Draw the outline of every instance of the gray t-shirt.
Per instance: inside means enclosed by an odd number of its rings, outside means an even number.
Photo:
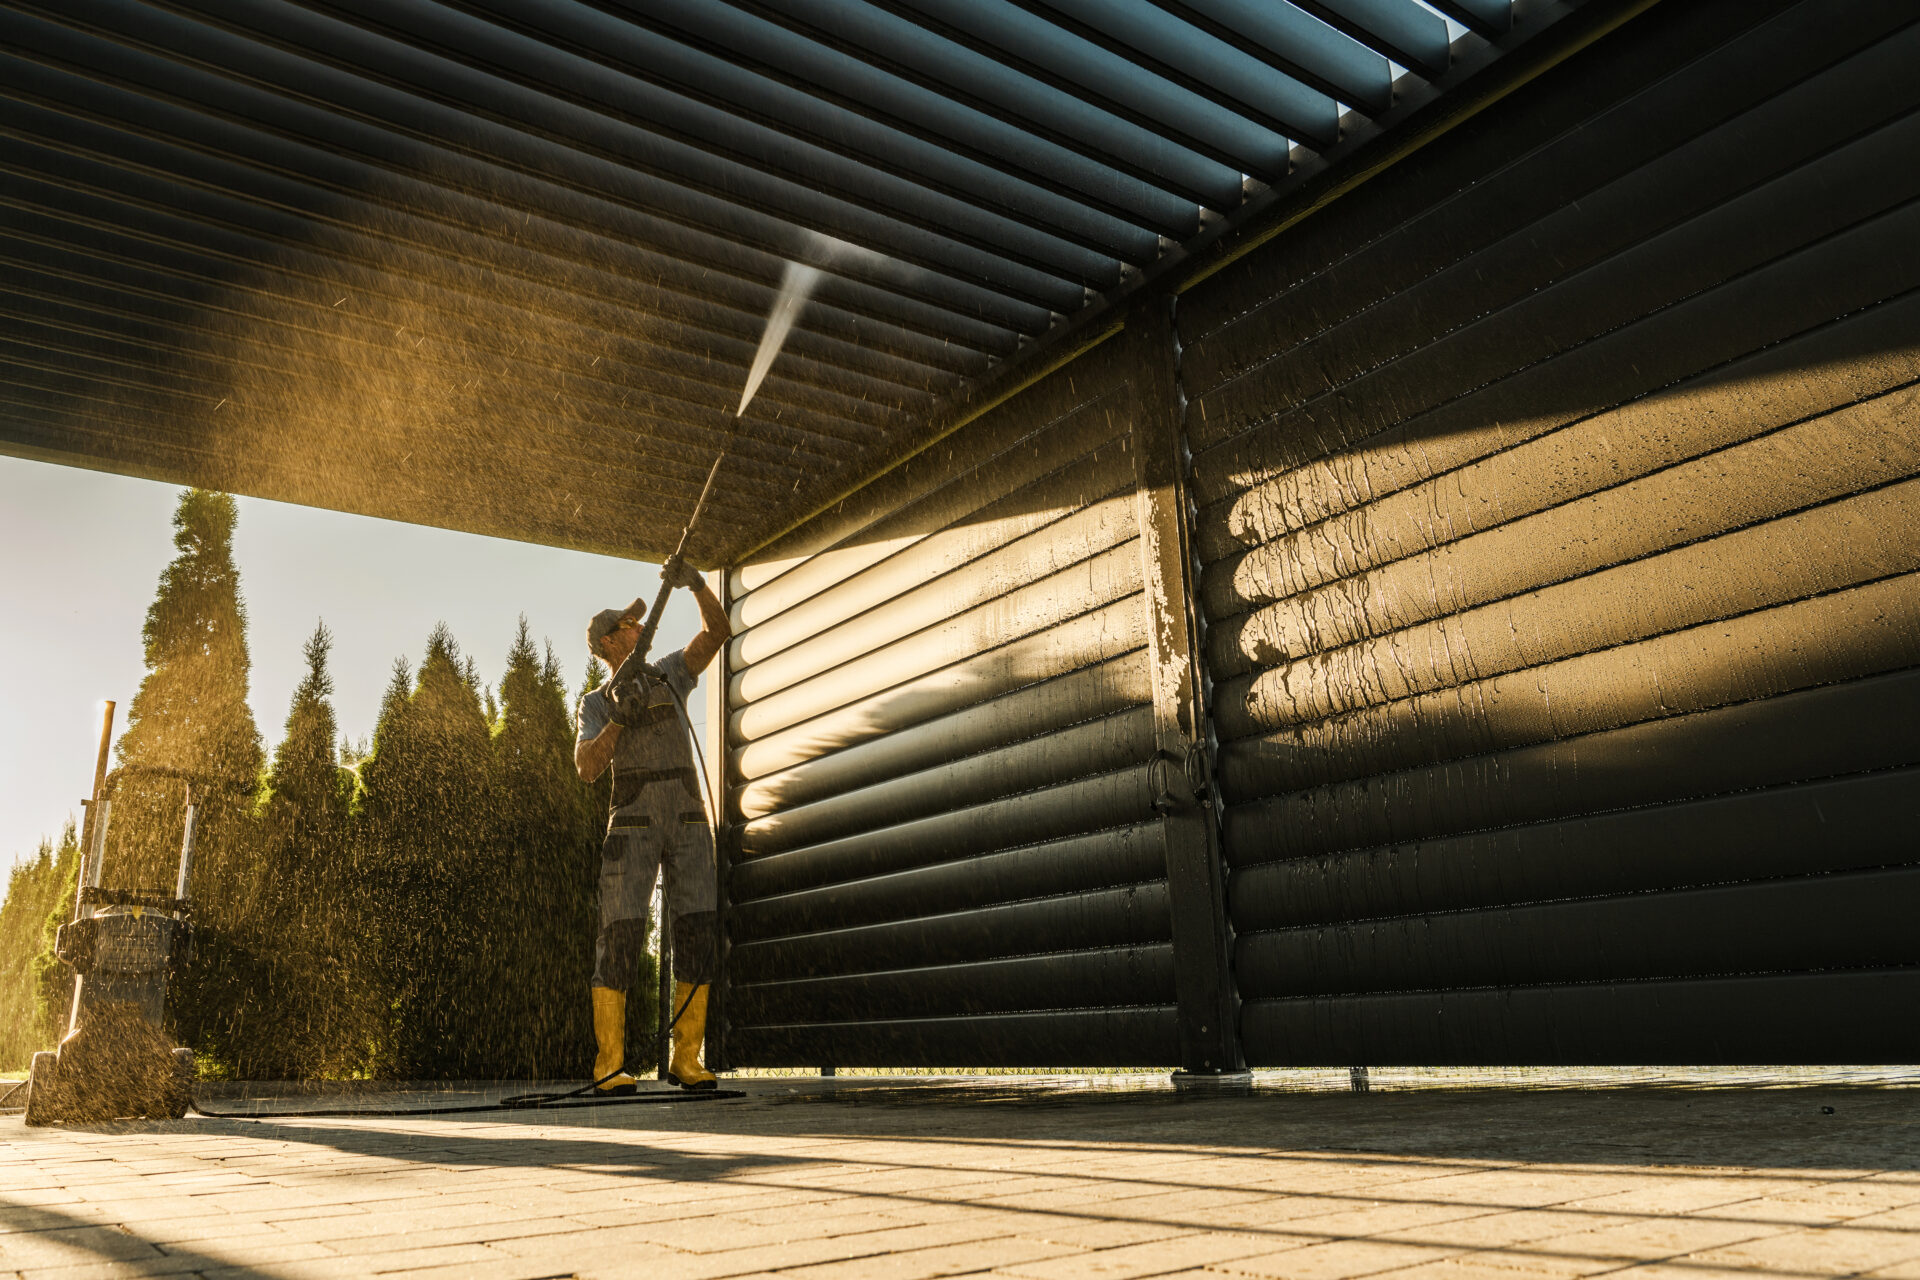
[[[680,705],[666,687],[654,681],[647,686],[647,710],[641,722],[627,727],[616,742],[613,758],[613,813],[618,814],[645,812],[649,791],[680,807],[688,797],[699,798],[688,725],[683,721]],[[578,742],[596,739],[613,717],[605,683],[583,695],[577,712]],[[689,672],[683,650],[665,655],[656,665],[682,701],[691,695],[697,686],[697,678]],[[673,781],[659,776],[671,772],[679,775],[685,794],[675,790]]]

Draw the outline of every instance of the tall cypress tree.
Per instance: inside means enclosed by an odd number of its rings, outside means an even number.
[[[352,909],[364,941],[359,956],[360,968],[371,988],[370,1003],[380,1011],[368,1041],[368,1068],[374,1076],[392,1076],[399,1061],[393,1032],[394,1010],[406,960],[402,947],[406,932],[401,905],[403,867],[394,865],[392,857],[404,848],[404,798],[411,782],[403,775],[411,766],[411,668],[404,656],[395,659],[371,738],[356,747],[343,742],[342,759],[350,757],[355,780],[345,856],[353,886]]]
[[[396,671],[368,759],[360,769],[365,827],[361,865],[378,921],[381,978],[393,1017],[379,1068],[392,1075],[421,1078],[485,1074],[504,1056],[499,1019],[492,1014],[502,967],[497,939],[498,894],[502,878],[492,805],[495,790],[490,732],[476,691],[467,682],[453,637],[442,624],[434,629],[416,683],[406,692],[404,666]]]
[[[171,1001],[180,1038],[217,1058],[230,1051],[243,1008],[258,982],[258,960],[249,952],[244,923],[255,909],[260,885],[249,847],[248,815],[263,760],[260,739],[246,701],[249,675],[244,608],[231,546],[238,510],[228,494],[190,488],[182,493],[173,523],[178,554],[163,572],[142,633],[148,672],[130,707],[127,728],[118,742],[113,808],[104,867],[104,883],[131,888],[173,888],[184,808],[182,783],[142,772],[152,768],[183,770],[198,776],[194,795],[198,824],[193,882],[198,938],[195,961]]]
[[[293,696],[283,739],[276,752],[257,811],[262,888],[256,920],[266,971],[260,1006],[250,1018],[254,1031],[236,1053],[236,1069],[248,1078],[348,1076],[362,1067],[372,1014],[360,965],[361,935],[354,882],[345,863],[353,774],[340,767],[335,752],[337,724],[329,698],[333,685],[326,665],[332,637],[322,622],[303,647],[308,671]]]
[[[598,840],[590,798],[572,765],[573,736],[563,680],[549,648],[545,664],[539,658],[522,615],[501,686],[500,711],[494,742],[500,782],[500,839],[506,874],[504,893],[514,923],[503,938],[509,959],[508,982],[515,1073],[540,1078],[583,1074],[590,1058],[591,1028],[584,992],[590,981],[595,923],[591,853]]]

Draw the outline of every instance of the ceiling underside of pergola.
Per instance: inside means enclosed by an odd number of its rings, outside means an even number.
[[[0,11],[0,451],[382,516],[654,559],[669,549],[717,450],[729,452],[702,561],[741,551],[902,450],[989,388],[1010,383],[1163,266],[1245,219],[1318,157],[1446,78],[1465,51],[1497,50],[1514,16],[1503,0],[808,0],[17,0]],[[797,262],[820,271],[811,302],[744,417],[734,412],[776,293]]]

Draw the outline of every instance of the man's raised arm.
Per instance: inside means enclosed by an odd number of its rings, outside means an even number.
[[[730,625],[724,608],[718,598],[697,572],[689,567],[682,570],[682,575],[677,585],[689,586],[701,610],[703,629],[684,649],[684,658],[689,674],[697,676],[706,668],[731,636]]]

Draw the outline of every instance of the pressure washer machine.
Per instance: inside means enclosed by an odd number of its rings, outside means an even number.
[[[182,1118],[192,1105],[195,1070],[192,1051],[175,1046],[164,1030],[164,1009],[169,982],[192,958],[192,905],[188,893],[195,834],[194,775],[170,769],[124,768],[114,780],[159,776],[184,781],[188,795],[175,890],[114,890],[100,886],[111,800],[109,795],[96,795],[80,872],[74,918],[56,931],[56,955],[77,973],[68,1030],[57,1049],[33,1055],[24,1118],[28,1126],[135,1118]]]

